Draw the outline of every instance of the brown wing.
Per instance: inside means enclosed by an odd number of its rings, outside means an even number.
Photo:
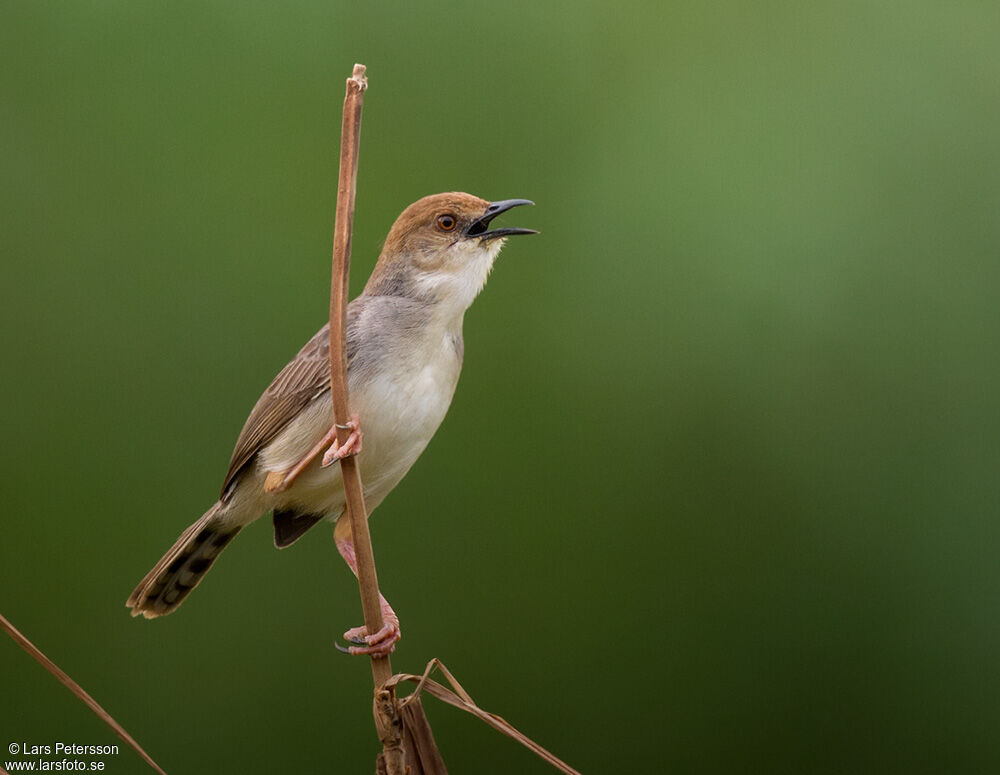
[[[310,402],[329,389],[329,325],[324,325],[276,377],[262,395],[251,412],[237,441],[222,490],[222,500],[228,500],[235,478],[260,450],[273,440],[286,425]]]

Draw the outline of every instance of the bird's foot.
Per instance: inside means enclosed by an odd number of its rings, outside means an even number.
[[[382,597],[382,611],[383,625],[381,629],[373,635],[369,636],[364,626],[352,628],[343,634],[345,640],[356,645],[345,648],[337,645],[338,649],[346,653],[353,655],[386,656],[394,651],[395,645],[401,638],[401,631],[398,617],[386,600]]]
[[[330,434],[334,442],[325,453],[322,460],[322,467],[327,467],[333,463],[345,457],[359,454],[362,450],[363,434],[360,425],[359,415],[354,414],[346,425],[336,425],[331,429]],[[338,446],[336,439],[336,428],[347,429],[351,432],[344,444]]]
[[[358,415],[354,415],[346,426],[333,425],[329,430],[294,467],[286,471],[270,471],[265,479],[264,488],[267,493],[280,493],[286,491],[314,460],[326,449],[321,466],[326,467],[337,460],[350,455],[355,455],[361,452],[363,435],[361,431]],[[337,428],[349,429],[352,431],[344,445],[337,445]]]

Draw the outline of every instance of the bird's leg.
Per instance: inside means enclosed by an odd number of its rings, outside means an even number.
[[[326,467],[345,457],[359,454],[362,450],[363,435],[358,414],[353,414],[346,425],[334,425],[331,429],[333,443],[323,456],[322,466]],[[343,445],[338,446],[336,442],[336,431],[338,429],[349,429],[351,433]]]
[[[337,424],[333,425],[317,444],[292,468],[287,471],[270,471],[265,482],[265,490],[270,493],[279,493],[288,489],[299,475],[326,449],[326,453],[323,458],[322,466],[326,467],[337,460],[350,455],[356,455],[362,451],[363,434],[360,428],[359,416],[355,414],[346,426],[338,426],[349,428],[352,432],[343,446],[337,446]]]
[[[347,647],[346,652],[353,655],[387,655],[394,651],[396,642],[402,638],[399,619],[386,599],[380,593],[380,601],[383,623],[382,628],[373,635],[369,635],[365,627],[354,627],[343,634],[344,639],[358,645]],[[335,542],[339,552],[356,577],[359,576],[353,541],[349,523],[346,513],[338,519],[335,529]]]

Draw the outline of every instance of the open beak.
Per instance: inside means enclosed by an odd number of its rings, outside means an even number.
[[[478,238],[484,241],[507,236],[521,234],[537,234],[536,230],[520,228],[505,228],[488,230],[489,225],[494,218],[512,208],[521,205],[535,205],[530,200],[522,199],[510,199],[490,203],[487,207],[485,213],[470,224],[466,231],[466,236],[470,238]]]

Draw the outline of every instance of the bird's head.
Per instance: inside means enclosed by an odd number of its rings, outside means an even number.
[[[391,228],[378,262],[365,289],[366,295],[397,295],[436,301],[444,301],[466,310],[485,283],[494,261],[507,236],[538,233],[533,230],[521,228],[490,228],[493,218],[514,207],[533,203],[522,198],[490,202],[466,193],[453,192],[424,197],[405,209]]]

